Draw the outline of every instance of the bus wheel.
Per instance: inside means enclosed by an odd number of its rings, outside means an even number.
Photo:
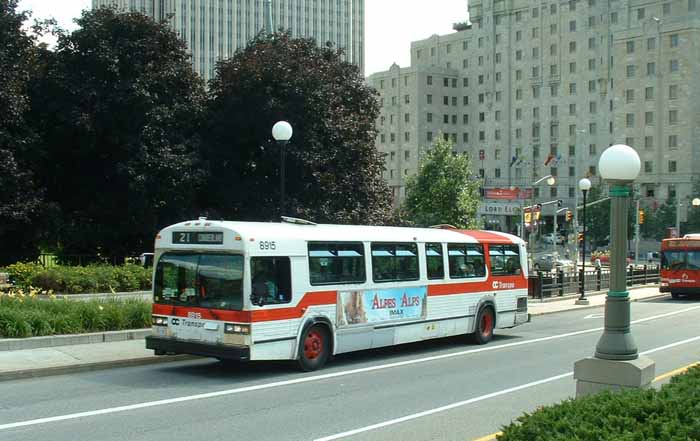
[[[312,371],[320,368],[325,364],[329,357],[330,349],[330,337],[328,332],[324,326],[314,325],[307,328],[302,335],[299,347],[298,362],[300,368],[304,371]]]
[[[675,300],[679,299],[680,295],[677,292],[671,291],[671,298]]]
[[[476,329],[474,335],[474,339],[477,344],[485,344],[492,340],[495,322],[493,309],[489,306],[487,306],[480,309],[479,313],[477,316]]]

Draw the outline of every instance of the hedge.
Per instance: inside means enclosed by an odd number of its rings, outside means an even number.
[[[40,299],[35,296],[42,293],[37,290],[26,291],[19,289],[14,289],[9,292],[0,294],[0,338],[20,338],[51,335],[147,328],[151,326],[151,306],[149,302],[138,299],[119,300],[115,299],[106,300],[74,301],[52,295],[48,299]]]
[[[614,393],[606,392],[573,400],[568,400],[556,405],[539,408],[534,413],[521,416],[513,423],[504,428],[502,434],[496,438],[501,441],[568,441],[572,440],[591,441],[634,441],[641,440],[677,441],[700,440],[700,367],[693,367],[684,374],[672,378],[671,382],[660,389],[630,390]]]
[[[127,264],[120,266],[114,266],[102,264],[85,266],[58,266],[47,268],[35,263],[16,263],[5,268],[1,271],[9,273],[16,286],[25,289],[35,287],[42,290],[65,294],[96,292],[123,292],[143,290],[150,290],[152,269],[133,264]]]

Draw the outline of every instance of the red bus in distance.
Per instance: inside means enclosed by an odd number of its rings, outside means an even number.
[[[663,239],[661,247],[661,264],[660,275],[661,279],[660,292],[670,292],[673,299],[677,299],[681,295],[695,295],[700,294],[700,234],[688,234],[681,238],[675,238]]]

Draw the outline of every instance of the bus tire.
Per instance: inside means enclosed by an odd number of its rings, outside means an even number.
[[[494,309],[490,306],[484,306],[479,311],[476,321],[476,328],[474,334],[474,340],[477,344],[482,345],[487,343],[492,340],[493,336],[495,322]]]
[[[301,370],[306,371],[313,371],[319,369],[325,365],[329,358],[331,345],[330,334],[325,326],[316,324],[310,326],[305,329],[301,336],[299,345],[297,362]]]
[[[672,291],[671,292],[671,298],[675,300],[679,299],[680,297],[679,293]]]

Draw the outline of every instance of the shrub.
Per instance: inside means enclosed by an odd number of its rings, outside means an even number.
[[[682,441],[700,439],[700,419],[696,416],[700,407],[700,367],[690,368],[687,373],[673,378],[670,384],[663,386],[660,391],[654,389],[638,390],[629,390],[615,393],[606,392],[573,400],[568,400],[556,405],[543,407],[530,414],[525,414],[503,429],[503,434],[498,437],[499,441],[580,440],[618,441],[649,440]]]
[[[43,290],[66,294],[96,292],[124,292],[150,289],[152,269],[133,264],[127,264],[120,266],[115,266],[100,264],[85,266],[56,266],[48,268],[35,264],[16,263],[5,268],[18,287],[26,289],[33,286]]]

